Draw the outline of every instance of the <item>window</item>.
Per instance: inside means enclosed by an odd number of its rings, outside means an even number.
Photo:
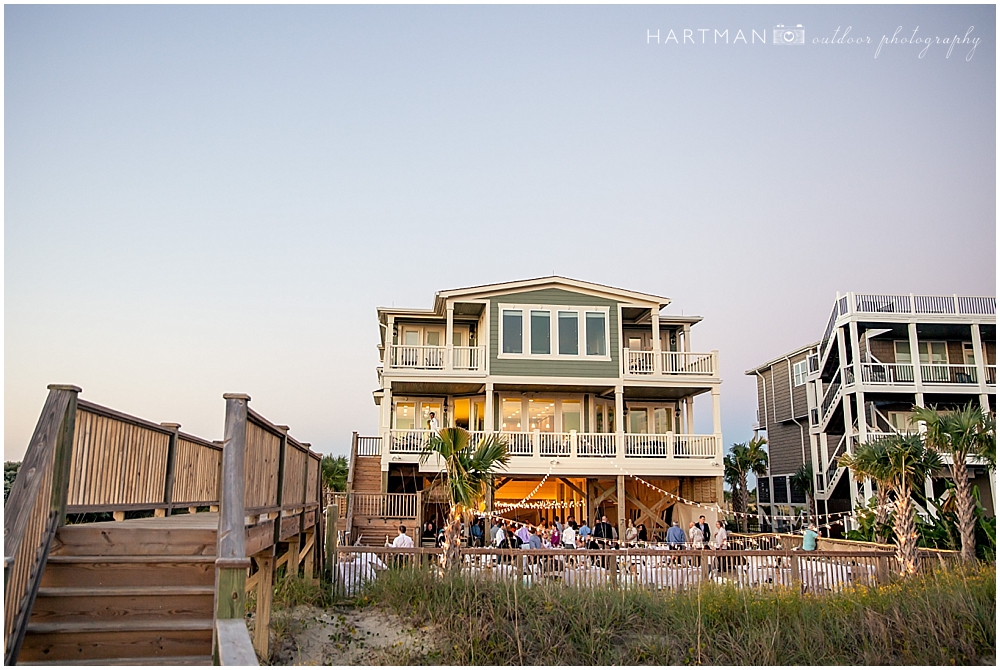
[[[578,401],[571,401],[565,400],[561,403],[562,415],[562,432],[581,431],[581,403]]]
[[[671,432],[671,409],[661,407],[654,409],[654,433],[662,435]]]
[[[421,429],[431,429],[431,424],[432,414],[439,428],[445,426],[440,403],[430,403],[422,400],[421,405]]]
[[[606,337],[606,320],[604,312],[586,312],[586,354],[589,356],[607,356]]]
[[[805,384],[808,373],[808,361],[802,361],[793,364],[793,374],[794,386],[797,387]]]
[[[558,314],[558,334],[559,354],[575,356],[579,354],[579,317],[577,312],[572,312],[560,311]]]
[[[567,358],[612,360],[609,354],[609,328],[610,308],[584,306],[499,304],[499,354],[500,358],[529,357],[557,360]]]
[[[629,432],[633,434],[648,434],[648,417],[646,409],[641,409],[639,410],[629,410],[628,414],[629,424]]]
[[[947,346],[945,342],[937,341],[918,341],[919,361],[921,365],[944,365],[948,364]],[[913,363],[909,341],[895,341],[895,345],[896,363],[909,364]]]
[[[441,341],[441,332],[434,330],[427,330],[425,333],[426,346],[442,346],[443,344]]]
[[[529,431],[537,430],[548,433],[554,432],[555,420],[555,400],[533,399],[528,400],[529,426]]]
[[[963,355],[966,366],[976,366],[975,358],[975,354],[973,344],[968,342],[963,342]]]
[[[395,428],[405,430],[412,430],[415,426],[415,403],[397,403],[395,417]]]
[[[520,398],[510,399],[505,398],[502,402],[501,431],[518,432],[522,430],[521,419],[522,408]]]
[[[550,312],[546,311],[532,310],[530,314],[531,323],[530,328],[531,354],[540,354],[545,355],[551,353],[551,339]]]
[[[894,341],[895,351],[895,362],[898,364],[911,364],[912,362],[909,341]]]
[[[523,349],[522,314],[521,310],[504,310],[502,319],[503,337],[503,353],[509,353],[518,354],[522,353]]]

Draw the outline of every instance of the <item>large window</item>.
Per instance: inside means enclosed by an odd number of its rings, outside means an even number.
[[[550,311],[532,310],[531,315],[530,333],[531,339],[531,354],[538,355],[536,354],[546,355],[551,353],[551,338]]]
[[[506,305],[500,305],[500,357],[532,357],[556,360],[567,358],[610,360],[609,350],[609,309],[601,307],[552,306],[546,305]]]
[[[523,352],[522,312],[519,310],[503,310],[502,324],[503,332],[503,353],[512,354],[519,354]]]
[[[505,398],[502,402],[502,411],[501,422],[503,431],[512,432],[520,432],[522,429],[521,414],[522,412],[521,399],[517,398],[509,399]]]
[[[586,312],[586,354],[589,356],[603,356],[607,355],[606,337],[606,315],[602,312]]]
[[[548,433],[555,432],[555,401],[542,399],[530,399],[528,403],[529,423],[529,431],[537,430]]]
[[[577,312],[561,311],[558,314],[559,355],[579,355],[579,316]]]

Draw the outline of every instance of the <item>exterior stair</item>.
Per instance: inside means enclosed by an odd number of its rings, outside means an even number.
[[[125,664],[210,665],[212,643],[217,515],[207,515],[205,527],[179,529],[158,527],[168,519],[150,519],[65,526],[59,529],[44,571],[18,660],[20,664],[87,665]]]

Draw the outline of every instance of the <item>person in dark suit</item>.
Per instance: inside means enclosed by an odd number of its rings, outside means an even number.
[[[698,522],[694,525],[703,533],[704,541],[704,546],[708,546],[712,538],[712,531],[706,520],[706,516],[700,516]]]

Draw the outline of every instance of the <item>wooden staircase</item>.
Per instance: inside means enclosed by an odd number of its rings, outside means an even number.
[[[39,590],[28,624],[18,662],[24,664],[211,665],[217,514],[199,514],[66,526],[59,528],[41,580]]]
[[[357,456],[355,461],[351,491],[361,493],[377,493],[382,491],[382,480],[381,461],[380,457]]]

